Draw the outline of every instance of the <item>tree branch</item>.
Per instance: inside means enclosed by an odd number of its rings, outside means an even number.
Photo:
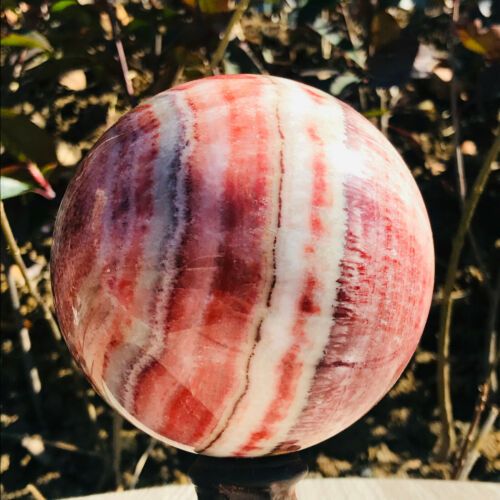
[[[488,153],[479,173],[469,196],[465,203],[457,231],[452,243],[452,250],[448,267],[444,289],[440,317],[438,340],[438,397],[441,422],[440,445],[438,456],[444,460],[456,446],[456,436],[455,432],[450,387],[450,371],[449,356],[450,330],[452,310],[452,294],[460,257],[464,242],[478,203],[492,169],[492,164],[500,152],[500,134],[497,134],[493,144]]]
[[[475,463],[479,457],[481,448],[485,439],[491,431],[500,412],[498,407],[495,404],[491,409],[480,431],[478,436],[473,443],[470,451],[466,457],[462,467],[458,470],[455,478],[459,480],[466,480],[468,477]]]
[[[130,483],[129,489],[135,489],[138,482],[140,476],[148,458],[156,443],[156,439],[151,437],[148,446],[139,459],[136,464],[133,477]]]
[[[46,429],[46,424],[40,399],[41,385],[38,369],[34,362],[31,352],[31,343],[29,331],[25,325],[23,316],[20,310],[20,302],[17,287],[12,272],[12,268],[7,261],[7,258],[3,259],[5,267],[7,280],[11,302],[14,318],[18,332],[19,340],[22,352],[22,356],[26,379],[29,387],[36,416],[42,429]]]
[[[450,102],[452,121],[454,130],[453,139],[453,145],[457,169],[458,185],[462,206],[465,201],[467,188],[465,178],[463,156],[460,145],[460,121],[458,109],[458,83],[456,75],[456,66],[455,47],[456,41],[454,36],[450,36],[450,46],[449,50],[452,69],[452,77],[450,89]],[[454,23],[458,22],[459,16],[460,0],[454,0],[452,14],[452,22],[449,31],[453,31]]]
[[[31,279],[30,278],[25,264],[22,258],[19,248],[12,232],[12,230],[6,214],[3,202],[0,202],[0,212],[1,226],[14,261],[20,269],[29,291],[43,311],[44,317],[49,325],[54,338],[58,341],[62,338],[59,328],[49,307],[40,295]]]
[[[135,106],[135,99],[133,86],[129,74],[128,66],[123,46],[119,32],[119,23],[112,0],[108,0],[107,5],[107,11],[111,24],[113,36],[113,40],[115,44],[124,80],[124,85],[130,105]]]
[[[222,39],[221,39],[217,48],[212,57],[210,64],[210,71],[213,75],[215,70],[223,58],[229,42],[232,32],[234,28],[240,21],[244,13],[248,7],[250,0],[240,0],[230,20]]]

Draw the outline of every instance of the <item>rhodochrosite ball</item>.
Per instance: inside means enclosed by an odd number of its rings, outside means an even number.
[[[411,174],[393,147],[369,122],[345,104],[317,90],[292,81],[264,76],[239,75],[208,78],[179,86],[154,97],[127,114],[104,135],[84,159],[63,200],[57,220],[52,259],[53,282],[58,316],[68,345],[97,390],[119,412],[150,435],[186,450],[218,456],[255,456],[291,451],[314,445],[346,428],[371,408],[394,384],[415,350],[428,313],[433,283],[433,243],[425,207]]]

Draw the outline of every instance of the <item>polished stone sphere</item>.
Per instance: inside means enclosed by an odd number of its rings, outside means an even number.
[[[57,314],[68,346],[99,393],[121,414],[154,437],[185,450],[217,456],[256,456],[286,452],[311,446],[345,429],[377,403],[397,380],[415,350],[427,317],[433,288],[434,268],[432,235],[425,207],[410,171],[391,144],[365,118],[335,98],[297,82],[267,76],[237,75],[208,78],[184,84],[151,98],[127,114],[102,137],[83,160],[64,197],[56,223],[51,267]]]

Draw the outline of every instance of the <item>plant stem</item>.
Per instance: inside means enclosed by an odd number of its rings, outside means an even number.
[[[349,10],[349,6],[347,2],[342,2],[340,6],[346,27],[347,32],[349,40],[354,50],[362,50],[363,43],[360,39],[356,33],[356,29],[352,20]]]
[[[50,309],[38,292],[29,275],[21,255],[20,250],[15,239],[8,219],[5,210],[3,202],[0,201],[0,212],[1,226],[14,261],[20,269],[29,291],[42,309],[45,318],[56,341],[56,348],[63,359],[67,359],[69,353],[59,341],[62,337],[58,326]],[[97,436],[98,432],[95,419],[95,410],[94,406],[88,399],[86,393],[86,384],[79,374],[79,369],[73,359],[68,363],[74,366],[73,376],[76,390],[81,390],[84,405],[92,427],[94,436]]]
[[[475,435],[479,426],[482,414],[483,414],[489,396],[490,388],[490,379],[488,378],[487,382],[480,387],[473,418],[469,426],[456,462],[456,466],[453,475],[453,479],[458,479],[466,461],[468,455]]]
[[[43,436],[38,438],[43,442],[44,446],[85,456],[98,458],[102,460],[102,456],[96,452],[91,450],[87,450],[80,448],[74,444],[62,441],[58,441],[46,440]],[[30,435],[26,434],[12,433],[6,432],[2,432],[2,438],[8,439],[20,442],[24,439]]]
[[[137,462],[135,467],[134,474],[129,486],[129,489],[134,490],[139,480],[139,478],[142,472],[147,460],[157,441],[153,438],[150,438],[149,444]]]
[[[20,269],[29,291],[43,311],[44,317],[49,325],[54,338],[58,341],[62,338],[59,328],[50,309],[38,292],[35,285],[30,278],[25,264],[22,258],[20,250],[15,239],[8,219],[5,210],[3,202],[0,202],[0,212],[1,226],[14,261]]]
[[[250,60],[260,72],[260,74],[267,75],[269,75],[269,73],[264,67],[252,51],[251,47],[250,47],[246,41],[243,41],[239,43],[239,47],[243,50]]]
[[[460,0],[454,0],[450,30],[449,49],[452,72],[452,78],[450,88],[450,102],[452,122],[454,131],[453,138],[453,149],[455,154],[455,158],[457,178],[457,186],[459,194],[461,208],[463,208],[467,194],[467,186],[464,169],[464,160],[460,142],[460,115],[458,107],[458,90],[457,67],[455,52],[457,42],[457,38],[453,31],[454,23],[458,22],[459,18],[460,4]],[[475,238],[471,230],[469,230],[468,236],[471,247],[479,268],[484,278],[483,283],[489,295],[493,292],[489,283],[486,267]]]
[[[113,412],[113,426],[112,455],[112,464],[115,483],[116,488],[122,488],[121,473],[121,460],[122,448],[121,433],[123,426],[123,417],[116,412]]]
[[[36,486],[30,483],[25,487],[25,491],[30,494],[36,500],[46,500],[46,499]]]
[[[488,330],[489,332],[487,352],[487,371],[489,374],[492,392],[495,393],[498,391],[498,378],[496,370],[496,366],[498,362],[497,333],[497,320],[499,311],[500,295],[500,273],[498,273],[496,287],[490,296],[490,313],[488,321]]]
[[[475,463],[479,457],[481,448],[486,437],[491,431],[500,412],[498,407],[495,404],[491,409],[477,437],[472,445],[471,449],[467,456],[461,469],[457,473],[456,479],[461,480],[466,480],[468,477]]]
[[[6,258],[4,262],[12,308],[17,329],[22,352],[22,356],[26,379],[30,390],[34,409],[40,425],[42,429],[46,429],[46,424],[40,399],[41,385],[38,369],[34,362],[31,352],[31,343],[29,331],[25,325],[23,317],[20,310],[20,302],[17,287],[12,273],[12,269]]]
[[[492,169],[492,164],[499,154],[500,148],[500,134],[497,134],[478,175],[468,198],[465,203],[457,231],[452,243],[452,251],[450,257],[443,294],[440,316],[438,339],[438,396],[441,424],[439,457],[445,459],[456,446],[456,436],[454,425],[450,386],[450,369],[449,356],[450,330],[452,310],[452,294],[462,248],[479,200],[484,190],[487,181]]]
[[[135,99],[133,86],[129,74],[128,66],[122,42],[119,33],[119,21],[117,17],[113,3],[113,1],[109,0],[107,4],[107,12],[110,19],[112,29],[113,37],[117,52],[123,76],[125,88],[130,106],[135,106]]]
[[[221,39],[217,48],[212,57],[210,64],[210,71],[213,75],[215,70],[223,58],[228,45],[231,34],[234,28],[240,21],[244,13],[248,7],[250,0],[240,0],[230,20],[222,39]]]
[[[388,89],[377,89],[377,93],[380,99],[380,107],[383,112],[380,117],[380,129],[384,136],[388,138],[388,129],[390,113],[388,107],[388,101],[389,103],[388,94]]]
[[[454,132],[453,137],[453,145],[457,169],[458,183],[459,194],[462,205],[465,201],[467,188],[465,179],[463,155],[460,146],[460,123],[458,107],[458,83],[456,75],[456,65],[455,51],[456,37],[450,35],[450,48],[449,48],[452,70],[453,72],[450,89],[450,99],[451,113]],[[459,20],[460,0],[454,0],[452,15],[452,22],[449,30],[453,31],[453,24]]]

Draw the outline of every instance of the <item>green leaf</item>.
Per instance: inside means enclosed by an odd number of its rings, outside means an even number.
[[[29,192],[34,192],[48,199],[53,199],[55,194],[51,186],[48,182],[44,175],[54,168],[54,165],[47,166],[42,173],[34,163],[28,163],[28,164],[8,166],[1,169],[0,174],[0,181],[1,199],[11,198]]]
[[[151,29],[151,22],[149,22],[143,19],[135,19],[129,23],[126,27],[126,31],[131,33],[138,30],[143,29]]]
[[[78,4],[76,0],[62,0],[57,2],[51,7],[51,11],[55,13],[56,12],[60,12],[73,5],[77,5]]]
[[[169,19],[177,17],[179,14],[177,11],[172,9],[167,6],[162,10],[161,15],[164,19]]]
[[[373,110],[369,110],[363,113],[363,116],[368,117],[366,118],[378,117],[382,116],[390,112],[388,111],[390,110],[382,109],[371,109]]]
[[[1,39],[0,44],[3,46],[8,46],[30,48],[39,48],[45,51],[50,52],[53,50],[50,44],[46,38],[39,33],[35,31],[31,31],[22,35],[14,33],[7,36]]]
[[[0,137],[3,144],[7,151],[16,156],[19,160],[24,161],[28,159],[39,165],[44,165],[57,162],[53,138],[44,130],[40,128],[30,121],[29,118],[23,115],[19,115],[10,110],[2,108],[0,114],[2,124]]]
[[[25,193],[30,191],[35,187],[34,183],[21,182],[23,181],[1,175],[0,178],[0,191],[2,200],[18,196]]]

